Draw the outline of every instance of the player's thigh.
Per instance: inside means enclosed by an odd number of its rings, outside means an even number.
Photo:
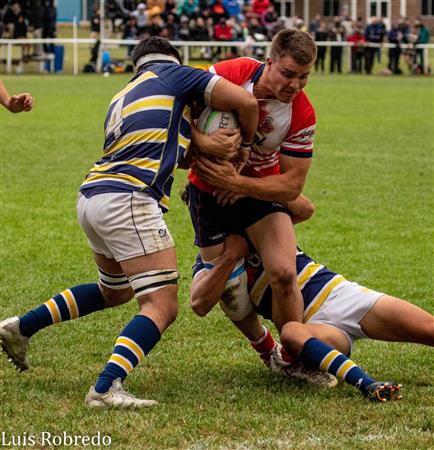
[[[364,316],[360,322],[363,332],[372,339],[376,339],[390,341],[419,343],[434,346],[434,319],[433,315],[415,305],[403,300],[387,295],[383,295],[377,301],[372,309]]]
[[[278,212],[267,215],[246,230],[249,238],[261,256],[264,266],[267,271],[284,267],[289,267],[295,270],[296,248],[296,241],[294,229],[289,215],[283,212]]]
[[[200,252],[202,260],[206,263],[209,263],[213,261],[217,258],[223,253],[224,249],[224,243],[219,244],[207,247],[202,247],[200,248]]]
[[[190,184],[187,189],[188,203],[189,210],[195,234],[195,244],[202,249],[212,247],[216,245],[223,244],[226,235],[236,230],[237,226],[232,223],[234,219],[233,214],[234,209],[230,206],[223,206],[218,204],[216,199],[213,195],[203,191],[192,184]],[[214,259],[211,254],[208,259],[208,254],[206,260]],[[203,253],[201,252],[202,257],[205,257]],[[214,258],[220,254],[218,252]]]

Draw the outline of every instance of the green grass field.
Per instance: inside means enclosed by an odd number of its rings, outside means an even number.
[[[181,278],[179,294],[180,312],[177,320],[150,355],[127,380],[126,388],[139,396],[159,400],[160,406],[140,411],[90,411],[83,405],[84,395],[107,360],[117,334],[136,312],[135,303],[46,329],[32,338],[29,356],[32,369],[19,375],[0,354],[0,434],[14,435],[68,432],[72,435],[110,434],[113,449],[268,450],[305,449],[434,449],[434,353],[431,347],[362,341],[354,349],[353,359],[377,379],[393,379],[404,384],[402,402],[381,405],[369,403],[352,387],[344,385],[328,391],[286,379],[265,369],[249,346],[217,308],[204,318],[195,317],[188,305],[190,268],[196,253],[187,209],[177,196],[185,181],[185,173],[179,170],[167,219],[176,241]],[[318,126],[315,155],[305,192],[316,202],[317,212],[311,221],[297,228],[299,243],[307,253],[348,278],[411,301],[433,313],[433,83],[429,78],[331,77],[313,76],[307,91],[317,110]],[[127,81],[126,76],[55,77],[25,76],[3,78],[11,92],[31,91],[37,101],[33,113],[14,115],[0,109],[1,174],[1,220],[0,245],[1,275],[0,318],[22,313],[67,287],[97,279],[86,241],[76,221],[75,204],[79,184],[102,148],[102,125],[109,100]]]

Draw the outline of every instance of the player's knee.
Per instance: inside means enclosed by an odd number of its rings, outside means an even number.
[[[285,349],[289,352],[294,355],[298,355],[301,351],[303,347],[305,341],[304,330],[304,325],[301,323],[292,321],[285,324],[282,329],[280,336],[281,342]]]
[[[286,291],[289,295],[295,288],[297,277],[295,268],[290,265],[284,265],[272,269],[268,275],[271,286],[273,290],[278,289],[281,291]]]
[[[100,284],[99,286],[104,299],[106,309],[107,308],[115,307],[130,301],[134,296],[134,291],[129,287],[125,289],[116,290],[112,289]]]
[[[427,345],[434,346],[434,316],[431,316],[429,320],[421,327],[421,331],[423,336],[424,343]]]
[[[191,307],[194,313],[199,316],[203,317],[209,312],[209,308],[206,308],[203,302],[198,301],[200,300],[195,299],[191,299],[190,302]]]

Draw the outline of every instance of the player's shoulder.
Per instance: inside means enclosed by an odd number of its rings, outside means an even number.
[[[304,90],[302,90],[295,98],[292,103],[292,108],[298,112],[312,113],[314,114],[315,112],[313,104],[312,104]]]
[[[242,84],[250,80],[253,80],[264,64],[253,58],[245,57],[241,57],[220,62],[215,64],[209,68],[209,71],[225,78],[237,84]]]
[[[301,91],[295,98],[292,103],[292,120],[293,124],[297,123],[298,124],[302,123],[305,124],[314,125],[316,122],[316,117],[315,110],[307,95],[304,91]]]

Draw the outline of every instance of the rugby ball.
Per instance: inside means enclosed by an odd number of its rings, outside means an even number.
[[[210,107],[206,107],[202,112],[197,122],[197,128],[205,134],[209,134],[215,131],[220,128],[238,128],[239,124],[236,115],[230,111],[226,112],[218,111],[214,110]]]

